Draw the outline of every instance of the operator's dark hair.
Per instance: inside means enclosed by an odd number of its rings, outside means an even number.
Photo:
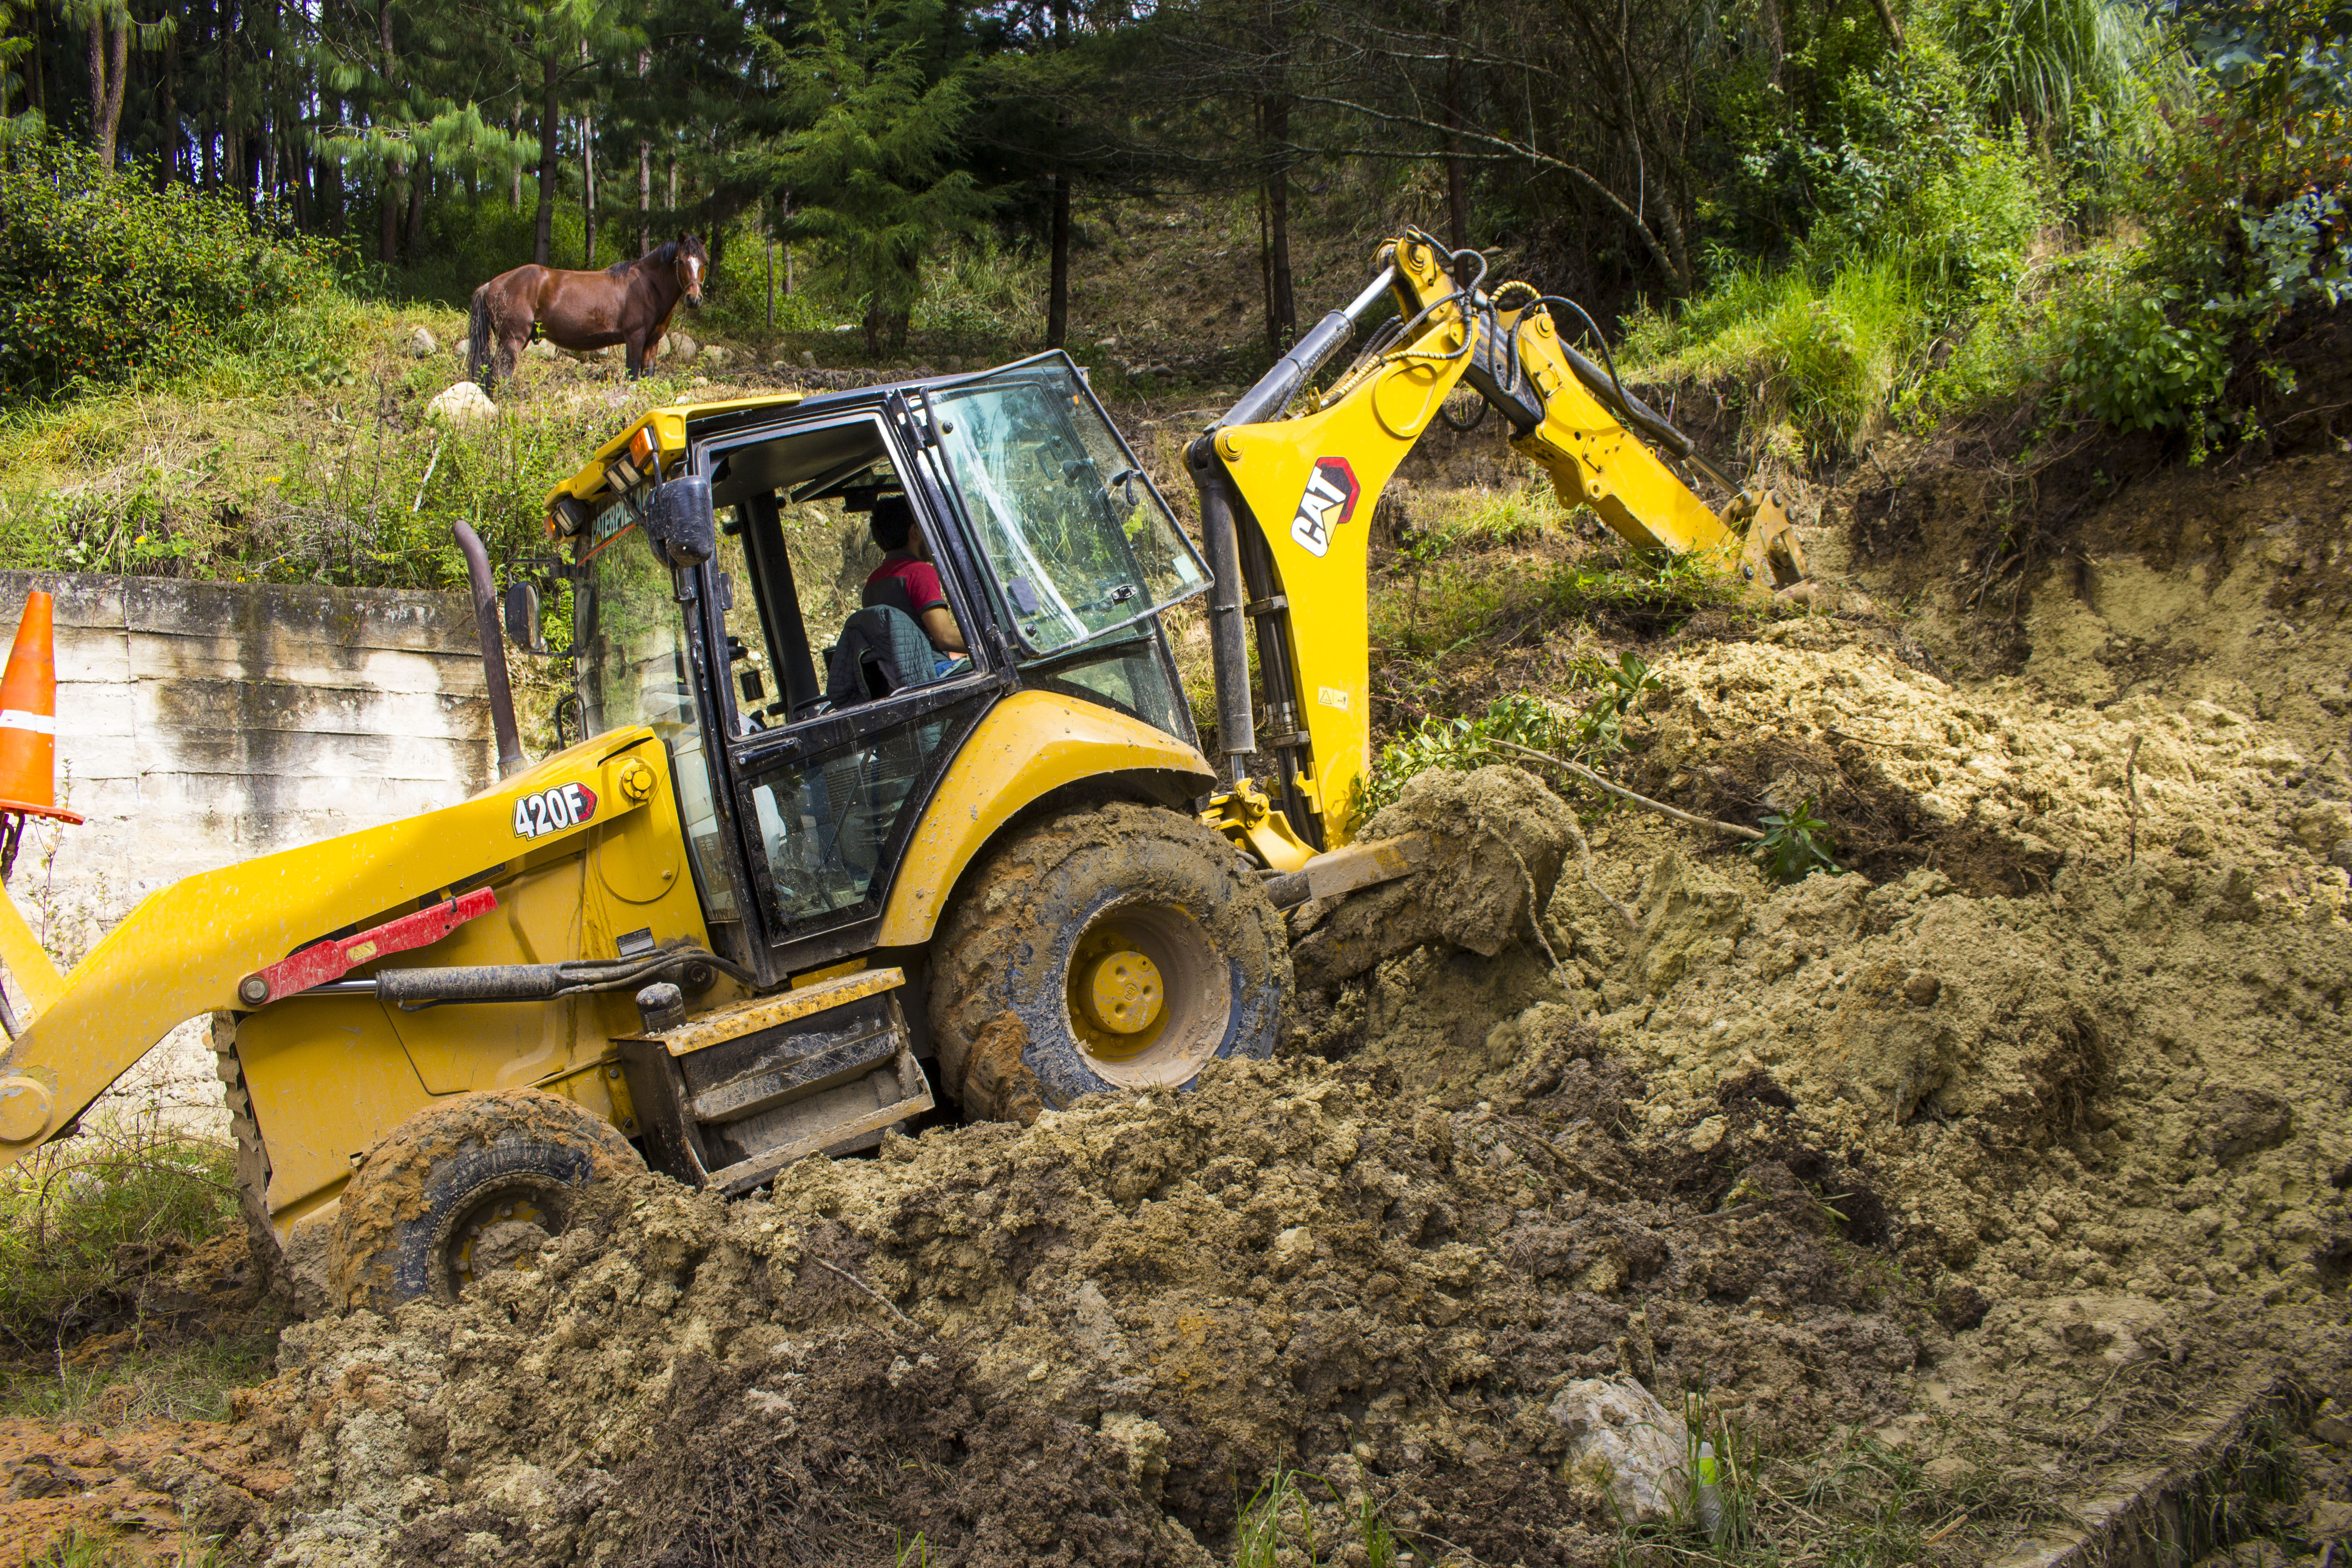
[[[880,497],[875,501],[869,524],[870,535],[876,543],[887,552],[906,548],[915,520],[908,500],[902,494]]]

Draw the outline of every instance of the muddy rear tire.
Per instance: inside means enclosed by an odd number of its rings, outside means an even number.
[[[266,1291],[291,1296],[294,1288],[281,1245],[268,1215],[266,1197],[270,1168],[235,1043],[235,1014],[223,1012],[214,1015],[213,1032],[216,1075],[224,1086],[224,1102],[228,1114],[236,1150],[235,1171],[240,1213],[247,1232],[251,1262]]]
[[[476,1279],[499,1268],[531,1268],[539,1247],[582,1218],[595,1199],[644,1164],[616,1128],[568,1100],[540,1090],[466,1093],[440,1100],[408,1119],[372,1150],[340,1200],[332,1253],[331,1289],[338,1305],[380,1310],[419,1298],[452,1302]]]
[[[1270,1056],[1292,990],[1286,930],[1247,862],[1216,832],[1170,810],[1117,802],[1034,823],[995,849],[962,887],[935,940],[929,1016],[944,1089],[961,1102],[967,1119],[1031,1121],[1043,1108],[1061,1109],[1087,1093],[1190,1083],[1209,1059]]]

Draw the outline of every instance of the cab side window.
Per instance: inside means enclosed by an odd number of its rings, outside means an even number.
[[[752,733],[811,716],[824,689],[828,651],[838,645],[845,622],[858,610],[866,578],[882,563],[883,553],[870,540],[866,514],[852,510],[846,498],[826,497],[796,503],[763,498],[740,502],[723,519],[718,568],[728,579],[730,597],[724,614],[739,718],[738,735]],[[770,571],[755,571],[754,555]],[[807,650],[807,665],[799,663],[802,647]],[[794,700],[795,676],[803,687]]]
[[[808,929],[858,916],[886,887],[908,806],[923,798],[924,784],[988,704],[984,691],[945,709],[928,703],[917,713],[882,700],[970,671],[970,661],[937,657],[916,619],[871,585],[887,555],[873,535],[878,506],[887,532],[911,511],[879,424],[871,417],[749,443],[716,457],[713,500],[724,508],[719,558],[734,721],[740,821],[753,841],[761,895],[772,926]],[[761,737],[789,726],[800,726],[801,746],[769,745]],[[958,596],[942,582],[939,591],[955,609]]]

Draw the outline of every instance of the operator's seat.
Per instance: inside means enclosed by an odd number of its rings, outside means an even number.
[[[897,690],[931,682],[937,658],[929,640],[914,618],[894,605],[874,605],[856,611],[844,623],[839,639],[828,652],[825,699],[833,710],[877,700]]]
[[[864,885],[878,867],[884,847],[944,727],[941,720],[930,718],[880,731],[823,763],[824,792],[839,814],[834,843],[835,856]],[[879,605],[862,609],[848,617],[827,659],[826,701],[835,712],[934,681],[937,655],[916,620],[896,606]]]

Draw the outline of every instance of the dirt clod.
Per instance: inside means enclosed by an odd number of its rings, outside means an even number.
[[[1419,832],[1431,843],[1430,861],[1415,875],[1332,903],[1312,902],[1293,916],[1293,968],[1302,991],[1322,990],[1361,973],[1381,960],[1434,942],[1490,958],[1531,931],[1534,914],[1547,906],[1576,826],[1569,806],[1531,775],[1516,767],[1492,766],[1470,773],[1431,772],[1409,780],[1399,801],[1373,816],[1359,836],[1370,841]]]

